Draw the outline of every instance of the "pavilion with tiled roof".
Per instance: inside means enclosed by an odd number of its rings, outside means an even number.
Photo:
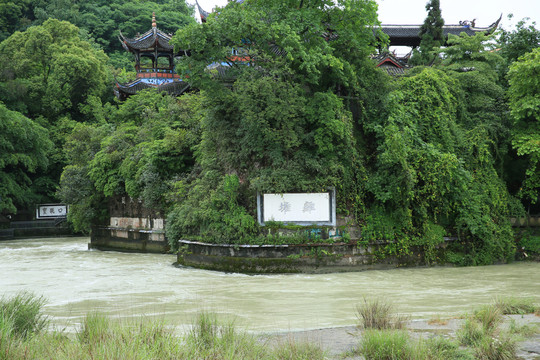
[[[383,52],[371,58],[377,63],[376,67],[377,67],[385,71],[392,76],[399,76],[405,74],[405,70],[409,67],[407,63],[401,59],[400,59],[392,53],[388,52]]]
[[[180,95],[189,88],[189,84],[181,79],[179,75],[174,72],[174,57],[186,54],[175,53],[173,45],[169,44],[172,34],[165,33],[158,29],[156,23],[155,14],[153,14],[152,21],[152,28],[145,33],[134,38],[127,38],[120,32],[119,38],[125,50],[132,53],[135,58],[135,67],[137,74],[136,79],[127,83],[116,83],[115,93],[118,98],[123,100],[143,89],[154,88],[174,96]]]
[[[389,38],[390,46],[398,46],[419,47],[421,39],[420,35],[421,25],[385,25],[381,25],[381,29]],[[478,33],[484,33],[487,35],[493,33],[497,28],[502,18],[502,14],[500,18],[488,27],[475,27],[475,20],[471,21],[463,21],[456,25],[443,25],[443,34],[446,42],[448,35],[451,34],[459,36],[461,33],[465,33],[466,35],[473,36]]]
[[[420,33],[422,25],[387,25],[383,24],[380,28],[389,38],[390,46],[406,46],[415,48],[419,46],[421,40]],[[478,33],[492,34],[496,30],[502,18],[502,13],[498,20],[497,20],[488,27],[476,27],[475,20],[471,21],[462,21],[456,25],[443,25],[443,33],[446,42],[449,34],[457,35],[458,36],[462,33],[472,36]],[[196,4],[200,15],[201,22],[205,22],[210,13],[202,8],[196,0]],[[243,3],[245,0],[233,0],[239,3]],[[328,38],[326,34],[324,38]]]

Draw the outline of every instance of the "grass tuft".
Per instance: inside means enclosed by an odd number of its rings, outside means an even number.
[[[511,319],[509,325],[508,332],[513,335],[516,335],[524,337],[528,337],[532,336],[536,334],[540,331],[539,327],[535,324],[526,324],[520,325],[513,319]]]
[[[368,360],[372,359],[383,360],[404,360],[413,359],[414,348],[411,348],[409,335],[406,331],[398,330],[379,330],[369,329],[363,332],[362,339],[360,345],[360,353]]]
[[[474,358],[472,354],[469,350],[460,348],[459,344],[455,341],[439,336],[437,336],[420,343],[419,350],[418,349],[416,359],[437,360],[446,360],[450,359],[455,360],[473,360]]]
[[[466,319],[463,325],[457,332],[457,337],[460,343],[465,346],[473,346],[480,342],[485,335],[484,327],[477,321],[473,318],[468,318],[470,319]]]
[[[363,304],[357,305],[356,310],[357,317],[359,321],[359,327],[365,329],[376,329],[380,330],[389,329],[403,329],[408,318],[394,313],[394,306],[379,299],[373,299],[369,300],[363,297]]]
[[[326,359],[325,354],[321,347],[308,342],[297,342],[290,339],[283,343],[279,343],[275,349],[275,359],[286,360],[303,360],[322,359]]]
[[[474,312],[474,319],[481,323],[485,332],[488,334],[492,334],[497,328],[502,321],[502,313],[500,309],[496,306],[490,305],[485,305]]]
[[[540,310],[540,307],[535,304],[534,299],[530,298],[524,298],[508,297],[510,298],[497,297],[495,300],[495,306],[500,310],[502,314],[506,315],[511,314],[523,315],[524,314],[535,313]]]
[[[26,337],[44,330],[48,325],[48,318],[42,314],[42,309],[45,303],[45,299],[37,296],[29,292],[21,292],[11,298],[4,298],[0,299],[0,332],[7,335],[10,334],[22,337]]]
[[[475,355],[476,359],[483,360],[514,360],[516,357],[516,351],[517,347],[515,339],[509,336],[505,335],[498,338],[487,337],[483,337],[481,341],[477,345],[475,348]]]

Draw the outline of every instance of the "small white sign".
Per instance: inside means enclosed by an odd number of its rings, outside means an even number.
[[[67,206],[63,204],[44,204],[42,205],[38,205],[36,217],[39,219],[48,218],[52,218],[67,217]]]
[[[312,224],[331,225],[335,224],[335,206],[334,191],[322,193],[300,193],[268,194],[260,195],[258,208],[259,214],[259,222],[263,224],[268,221],[273,221],[286,223],[312,225]]]

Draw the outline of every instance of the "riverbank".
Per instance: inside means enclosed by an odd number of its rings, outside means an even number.
[[[28,293],[22,293],[12,298],[1,298],[0,303],[0,354],[7,359],[132,359],[169,359],[260,360],[375,360],[385,359],[414,360],[535,359],[540,358],[540,308],[529,299],[497,299],[494,304],[477,309],[471,314],[449,319],[438,317],[428,320],[408,320],[392,312],[393,307],[380,300],[366,300],[357,310],[359,320],[358,327],[351,326],[282,333],[253,334],[240,329],[230,321],[219,321],[216,314],[204,312],[197,314],[188,330],[180,335],[163,321],[140,318],[132,318],[120,321],[97,312],[88,313],[74,334],[50,327],[48,317],[41,312],[46,300]],[[509,311],[531,313],[501,315]]]
[[[274,345],[282,344],[287,342],[302,343],[310,343],[320,347],[327,355],[327,359],[338,360],[359,360],[365,358],[360,355],[354,355],[362,339],[362,331],[356,326],[344,326],[302,331],[297,331],[274,333],[269,333],[260,337],[262,341]],[[414,320],[409,321],[404,325],[412,340],[428,339],[439,336],[449,339],[456,339],[458,330],[465,324],[465,318],[451,318],[447,319],[435,318],[434,319]],[[508,330],[513,321],[516,326],[522,326],[537,327],[537,333],[523,338],[517,342],[516,358],[529,360],[540,359],[540,316],[533,314],[526,314],[522,315],[504,315],[502,328]]]

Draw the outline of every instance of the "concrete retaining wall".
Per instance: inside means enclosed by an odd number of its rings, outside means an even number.
[[[421,248],[413,248],[410,255],[380,259],[376,258],[377,249],[385,244],[371,244],[367,246],[360,246],[356,243],[351,243],[296,245],[242,245],[210,244],[181,240],[179,243],[178,264],[211,270],[246,273],[315,273],[346,272],[379,269],[386,269],[404,266],[424,266]],[[439,250],[445,249],[443,243]]]
[[[92,227],[91,236],[89,247],[93,249],[135,252],[140,252],[163,253],[168,252],[169,246],[165,237],[164,226],[164,220],[160,211],[148,209],[140,200],[131,198],[127,196],[116,196],[109,199],[109,210],[110,216],[108,226],[96,226]]]
[[[169,248],[164,232],[160,230],[151,230],[115,227],[92,227],[91,238],[89,248],[93,249],[140,252],[161,253],[167,252]]]
[[[540,227],[540,216],[529,216],[527,217],[522,217],[518,218],[514,217],[511,217],[510,220],[512,227]]]

